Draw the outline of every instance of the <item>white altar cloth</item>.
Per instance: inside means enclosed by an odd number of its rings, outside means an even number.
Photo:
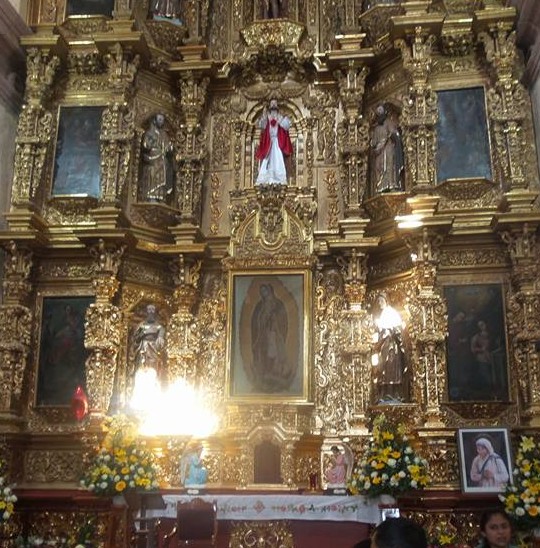
[[[262,521],[267,520],[302,520],[325,521],[343,521],[369,523],[379,523],[381,519],[380,509],[377,504],[361,496],[339,496],[272,494],[258,495],[237,494],[231,495],[164,495],[163,499],[166,505],[166,509],[152,510],[146,510],[146,517],[176,517],[176,510],[177,502],[186,502],[194,498],[200,498],[206,501],[216,501],[218,520]]]

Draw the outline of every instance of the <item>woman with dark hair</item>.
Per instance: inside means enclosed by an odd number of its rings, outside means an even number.
[[[512,525],[510,519],[503,509],[496,508],[484,511],[480,519],[480,528],[481,540],[476,548],[517,548],[517,546],[511,543],[512,533]]]
[[[509,482],[509,472],[501,456],[495,452],[492,442],[485,433],[476,439],[475,445],[477,453],[471,465],[470,476],[471,480],[475,486],[486,487],[497,487],[502,488]]]
[[[389,518],[382,522],[376,527],[371,540],[371,548],[426,548],[428,547],[426,534],[422,527],[410,519],[399,517],[397,518]]]

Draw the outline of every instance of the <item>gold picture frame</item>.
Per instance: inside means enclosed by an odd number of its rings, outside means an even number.
[[[307,401],[309,389],[308,363],[310,354],[309,347],[310,318],[309,307],[311,291],[311,272],[303,270],[285,270],[269,272],[252,271],[248,272],[231,272],[229,279],[229,310],[227,388],[228,397],[233,399],[258,400]]]
[[[75,295],[65,295],[49,294],[40,296],[37,309],[40,317],[39,332],[39,351],[37,359],[37,372],[34,403],[36,407],[58,407],[70,405],[71,399],[77,385],[85,386],[86,379],[85,364],[88,354],[84,344],[85,330],[85,315],[89,306],[95,301],[95,297],[87,294]]]

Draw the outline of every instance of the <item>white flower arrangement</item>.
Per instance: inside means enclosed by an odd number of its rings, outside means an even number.
[[[0,476],[0,522],[5,522],[10,519],[12,515],[14,510],[14,506],[17,501],[17,497],[12,490],[12,486],[6,484],[5,478],[2,476]]]
[[[97,495],[110,496],[121,494],[129,489],[154,490],[159,487],[153,455],[143,442],[137,439],[137,432],[135,423],[129,418],[121,415],[117,415],[109,420],[106,426],[108,432],[102,445],[98,450],[80,483],[81,487],[85,488]]]
[[[416,454],[411,446],[402,424],[395,426],[389,423],[384,415],[380,415],[374,422],[372,438],[359,463],[355,468],[348,483],[348,488],[352,494],[361,494],[369,497],[373,497],[383,494],[389,494],[393,495],[413,489],[421,489],[427,486],[429,482],[429,477],[427,471],[427,461]]]
[[[514,484],[507,486],[505,492],[498,497],[504,504],[506,513],[510,516],[517,527],[525,530],[540,527],[540,444],[532,437],[522,436],[515,461],[515,467],[513,471]]]

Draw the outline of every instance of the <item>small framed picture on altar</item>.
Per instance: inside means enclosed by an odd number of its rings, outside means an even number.
[[[257,400],[306,401],[308,394],[308,369],[310,330],[308,305],[311,293],[311,279],[309,271],[287,271],[265,272],[231,272],[229,280],[228,352],[227,385],[229,397],[234,399]]]
[[[467,493],[490,493],[504,491],[507,485],[512,483],[512,474],[511,453],[507,428],[487,428],[467,428],[459,429],[457,434],[462,492]]]

